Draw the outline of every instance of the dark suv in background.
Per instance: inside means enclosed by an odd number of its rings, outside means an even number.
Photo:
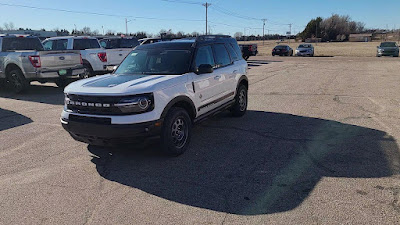
[[[383,42],[379,45],[381,46],[377,46],[377,57],[386,56],[391,56],[398,57],[399,55],[399,47],[396,42]]]

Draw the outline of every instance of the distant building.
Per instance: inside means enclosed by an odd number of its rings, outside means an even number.
[[[5,34],[12,34],[29,35],[36,36],[43,39],[46,38],[52,37],[56,37],[57,36],[57,32],[53,31],[49,31],[33,30],[2,30],[0,33]]]
[[[372,41],[372,37],[373,35],[369,33],[370,34],[350,34],[349,37],[349,41],[352,42],[368,42]]]

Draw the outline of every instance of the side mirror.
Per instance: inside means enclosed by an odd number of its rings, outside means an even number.
[[[198,68],[197,70],[197,74],[199,74],[212,73],[214,70],[212,65],[208,64],[201,64]]]

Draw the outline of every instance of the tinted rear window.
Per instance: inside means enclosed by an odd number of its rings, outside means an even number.
[[[80,50],[91,49],[100,48],[100,46],[97,40],[98,39],[75,39],[73,45],[73,49],[76,50]]]
[[[42,51],[43,47],[39,39],[37,38],[32,38],[17,37],[13,38],[3,38],[2,47],[2,51],[10,51],[27,50],[31,50]]]
[[[120,46],[120,48],[133,48],[139,45],[139,43],[137,39],[121,39]]]
[[[234,61],[236,61],[240,59],[239,57],[233,48],[232,45],[228,44],[226,44],[226,47],[231,57]]]
[[[276,46],[275,49],[286,49],[288,47],[286,46]]]

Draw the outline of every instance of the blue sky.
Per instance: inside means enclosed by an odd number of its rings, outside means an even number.
[[[169,0],[170,2],[159,0],[61,0],[0,0],[0,26],[3,26],[4,22],[12,22],[18,27],[37,29],[44,28],[50,30],[56,28],[72,30],[75,24],[78,29],[88,26],[102,33],[102,25],[105,31],[110,30],[117,32],[125,32],[125,17],[131,20],[128,24],[129,32],[144,31],[154,34],[158,33],[161,29],[171,29],[175,32],[180,31],[187,33],[197,31],[201,33],[205,31],[205,8],[199,4],[187,4],[178,2],[200,2],[196,0]],[[290,29],[287,24],[292,23],[292,31],[297,32],[303,29],[309,20],[318,16],[328,17],[333,13],[350,15],[353,20],[365,22],[367,28],[400,28],[400,0],[383,0],[379,1],[373,0],[288,0],[284,1],[272,0],[208,0],[212,4],[209,9],[209,27],[213,33],[221,33],[233,35],[237,31],[255,34],[262,34],[262,21],[257,19],[264,18],[268,20],[266,24],[266,32],[283,34]],[[1,5],[2,4],[15,4],[36,7],[53,8],[67,10],[117,15],[119,16],[107,16],[73,13],[17,7]],[[255,19],[234,17],[222,13],[221,10],[227,10]]]

